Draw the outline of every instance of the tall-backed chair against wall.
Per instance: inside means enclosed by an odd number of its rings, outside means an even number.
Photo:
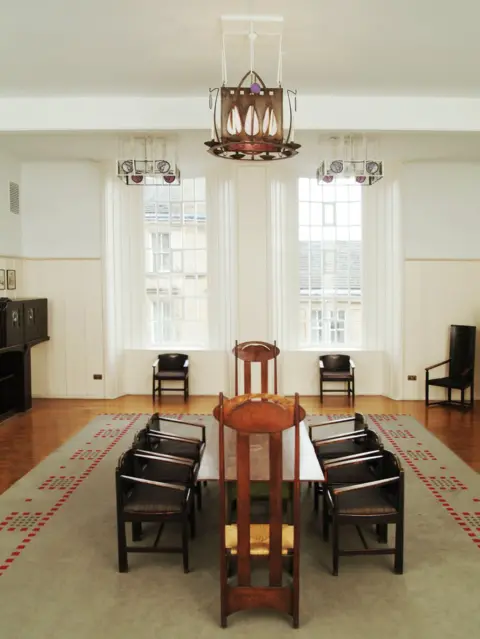
[[[425,368],[425,402],[427,406],[440,405],[452,405],[472,409],[474,405],[474,383],[475,361],[476,327],[464,325],[451,325],[449,340],[449,358],[437,364]],[[429,402],[429,386],[441,387],[447,389],[447,400]],[[430,371],[435,368],[448,364],[448,371],[445,377],[430,379]],[[459,390],[461,395],[460,401],[452,399],[452,390]],[[465,404],[465,393],[466,389],[470,389],[470,404]]]
[[[239,360],[243,360],[243,393],[252,393],[252,363],[260,363],[261,369],[261,393],[269,393],[269,362],[273,360],[273,391],[276,395],[278,389],[277,378],[277,358],[280,353],[280,349],[276,346],[276,341],[272,344],[261,341],[248,341],[239,344],[236,339],[235,345],[232,351],[235,357],[235,395],[239,395],[239,379],[240,375],[239,364]]]
[[[221,625],[226,628],[228,616],[235,612],[251,608],[271,608],[291,615],[294,628],[299,626],[299,552],[300,528],[300,422],[306,414],[299,404],[299,397],[295,394],[295,401],[275,395],[245,395],[226,400],[220,393],[219,404],[213,411],[219,423],[220,547],[221,613]],[[268,524],[251,523],[251,493],[252,475],[250,461],[250,437],[255,434],[261,434],[268,438],[268,462],[270,471],[269,486],[269,517]],[[294,445],[293,502],[293,525],[284,524],[282,515],[283,445],[283,431],[293,426],[295,430]],[[238,485],[238,515],[236,524],[230,524],[227,518],[226,489],[226,477],[234,472]],[[252,562],[262,558],[268,559],[268,583],[264,585],[252,585]],[[284,561],[287,561],[288,575],[284,569]],[[232,564],[235,564],[236,574],[232,574]]]
[[[336,354],[328,354],[319,357],[320,379],[320,401],[323,402],[324,388],[324,384],[334,382],[343,384],[342,388],[328,388],[328,392],[336,392],[347,393],[349,399],[355,400],[355,365],[352,359],[348,355]]]
[[[183,392],[184,396],[184,401],[187,401],[189,394],[189,364],[188,355],[179,353],[167,353],[160,354],[152,366],[152,401],[155,402],[156,392],[161,400],[161,395],[164,390]],[[170,382],[182,382],[182,386],[174,387],[162,387],[163,381]]]

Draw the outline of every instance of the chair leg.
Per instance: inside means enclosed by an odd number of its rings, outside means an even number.
[[[355,403],[355,379],[353,378],[351,383],[352,385],[352,402]]]
[[[142,523],[140,522],[132,522],[132,539],[135,543],[142,540]]]
[[[155,379],[153,376],[152,385],[152,402],[155,403]]]
[[[117,526],[118,548],[118,569],[120,573],[124,573],[128,572],[128,558],[126,548],[126,540],[125,523],[121,518],[117,518]]]
[[[323,381],[321,377],[320,382],[320,402],[323,403]]]
[[[461,404],[462,410],[465,406],[465,393],[464,389],[461,389]],[[450,392],[450,389],[449,390]]]
[[[470,388],[470,405],[473,410],[474,404],[474,385],[473,382]]]
[[[329,521],[328,504],[326,494],[326,489],[324,489],[323,494],[322,522],[322,530],[323,540],[328,543],[329,535]]]
[[[195,501],[196,500],[192,499],[190,511],[190,531],[191,537],[193,540],[196,536],[196,518],[195,505]]]
[[[182,530],[182,546],[183,566],[184,572],[186,575],[189,571],[189,528],[188,513],[184,519]]]
[[[428,375],[427,373],[425,384],[425,405],[428,406],[429,404],[429,386],[428,379]]]
[[[184,401],[187,401],[189,396],[189,384],[188,377],[187,377],[184,382]]]
[[[448,388],[447,393],[447,401],[450,402],[451,402],[452,395],[451,388]],[[462,399],[462,404],[463,402],[463,397]],[[462,394],[463,396],[463,392],[462,390]]]
[[[332,559],[333,569],[332,573],[334,576],[338,576],[339,566],[339,527],[338,520],[334,512],[332,515],[333,524],[332,529]]]
[[[396,574],[403,574],[404,564],[404,524],[403,515],[401,515],[398,520],[396,524],[395,539],[395,558],[394,569]]]
[[[197,507],[200,512],[202,509],[202,491],[201,482],[197,482],[196,487]]]

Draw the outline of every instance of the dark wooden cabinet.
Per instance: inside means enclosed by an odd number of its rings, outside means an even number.
[[[4,300],[0,305],[0,421],[18,412],[23,412],[30,409],[32,404],[31,389],[31,348],[37,344],[49,340],[48,333],[48,308],[46,299],[29,299]]]

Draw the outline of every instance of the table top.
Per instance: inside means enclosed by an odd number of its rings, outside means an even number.
[[[219,442],[218,423],[215,419],[206,429],[206,444],[198,476],[198,480],[219,480]],[[323,481],[324,477],[312,443],[309,437],[306,424],[302,421],[300,425],[300,481]],[[251,478],[255,481],[268,481],[269,475],[268,435],[251,435],[250,440],[250,456]],[[293,481],[294,467],[294,441],[295,431],[293,427],[283,431],[283,481]],[[233,429],[225,427],[225,436],[226,480],[236,480],[236,462],[235,443],[236,433]]]

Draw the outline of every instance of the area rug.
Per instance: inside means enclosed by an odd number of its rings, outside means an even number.
[[[251,636],[265,639],[295,636],[384,639],[385,635],[400,639],[415,635],[422,638],[477,637],[480,624],[478,593],[480,578],[480,477],[415,420],[407,415],[368,415],[368,423],[381,434],[384,444],[400,456],[406,471],[406,509],[405,574],[399,577],[392,572],[393,557],[341,557],[339,577],[331,576],[330,546],[321,540],[318,520],[312,513],[312,494],[304,487],[303,498],[300,629],[294,632],[286,619],[264,611],[240,613],[230,618],[228,631],[219,628],[218,537],[218,496],[215,482],[210,482],[205,493],[204,507],[198,522],[198,535],[191,545],[191,573],[184,576],[179,555],[130,555],[130,573],[117,573],[114,474],[115,462],[150,416],[145,414],[100,415],[0,497],[0,577],[1,637],[15,639],[123,637],[202,638]],[[341,538],[344,546],[359,544],[355,533]],[[197,422],[211,423],[211,416],[190,415]],[[314,423],[328,418],[315,415],[308,420]]]

